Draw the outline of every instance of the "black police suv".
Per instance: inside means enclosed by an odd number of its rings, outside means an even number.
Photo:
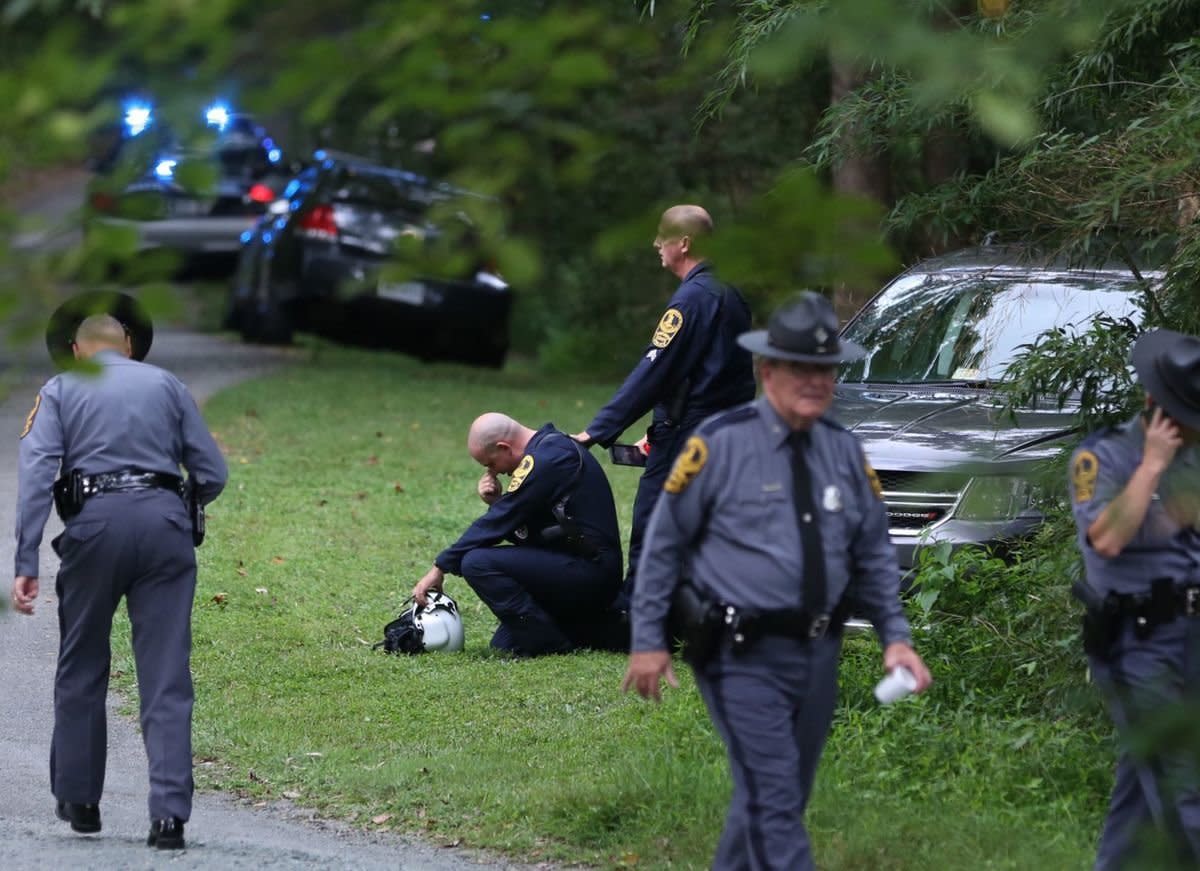
[[[85,231],[98,227],[123,228],[133,234],[136,251],[163,249],[178,253],[185,260],[225,260],[232,269],[241,244],[241,235],[259,219],[278,196],[292,174],[284,165],[282,151],[261,125],[248,115],[232,113],[220,103],[205,110],[210,133],[199,146],[179,141],[170,130],[154,121],[149,104],[127,105],[124,131],[109,155],[97,163],[98,172],[89,182],[84,213]]]
[[[1139,277],[1124,267],[1074,268],[1014,246],[987,246],[920,262],[890,282],[844,327],[842,335],[869,350],[866,358],[842,367],[833,410],[834,417],[858,436],[881,481],[888,510],[890,534],[904,571],[916,565],[918,549],[933,542],[1003,546],[1033,531],[1044,519],[1038,508],[1040,463],[1061,449],[1075,425],[1076,403],[1060,408],[1052,400],[1017,412],[1016,422],[1001,414],[1002,399],[997,392],[1008,365],[1025,345],[1052,328],[1085,330],[1098,314],[1138,320]],[[1161,280],[1161,273],[1143,271],[1142,278],[1151,283]]]
[[[289,343],[298,329],[350,344],[398,350],[426,359],[443,359],[497,367],[503,364],[509,346],[510,286],[475,253],[470,219],[458,206],[469,200],[476,206],[485,199],[419,175],[347,154],[322,150],[287,186],[281,199],[271,205],[268,214],[244,235],[227,311],[226,326],[239,332],[247,342]],[[432,251],[452,239],[450,257],[433,256]]]

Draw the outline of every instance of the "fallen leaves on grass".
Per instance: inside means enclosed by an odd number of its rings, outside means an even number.
[[[381,825],[389,821],[394,816],[390,813],[385,813],[372,817],[372,822],[378,825]]]

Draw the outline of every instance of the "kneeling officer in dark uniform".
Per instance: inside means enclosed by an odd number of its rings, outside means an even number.
[[[21,433],[13,604],[20,613],[32,614],[39,591],[39,548],[51,503],[55,474],[62,472],[53,497],[67,526],[52,544],[61,561],[56,581],[60,645],[54,692],[55,720],[50,759],[51,784],[59,817],[80,833],[99,832],[107,747],[105,700],[110,669],[110,630],[117,604],[125,596],[131,624],[141,709],[141,726],[149,763],[150,845],[163,849],[183,848],[183,826],[190,816],[192,796],[190,621],[196,578],[193,519],[189,515],[181,467],[187,470],[195,504],[201,506],[219,495],[227,479],[226,463],[185,386],[170,373],[139,361],[149,348],[152,327],[142,313],[123,324],[108,313],[90,314],[69,302],[52,317],[48,340],[61,333],[71,337],[74,358],[88,361],[90,371],[67,372],[50,379],[40,391]],[[132,311],[133,298],[115,293],[118,310]],[[61,362],[63,350],[50,341],[52,352]]]
[[[1070,490],[1087,579],[1074,588],[1087,607],[1083,639],[1092,674],[1124,743],[1095,869],[1131,868],[1133,848],[1140,831],[1151,825],[1169,837],[1185,867],[1200,867],[1200,780],[1197,775],[1195,748],[1155,748],[1137,753],[1128,746],[1148,724],[1179,713],[1183,704],[1200,701],[1200,338],[1160,329],[1143,334],[1135,344],[1131,358],[1146,395],[1146,411],[1127,424],[1090,435],[1072,455]]]
[[[411,593],[423,605],[429,590],[442,590],[445,573],[460,574],[500,621],[491,646],[525,656],[565,652],[582,647],[627,650],[627,632],[616,614],[606,609],[621,585],[622,556],[614,500],[609,482],[596,459],[575,441],[549,424],[535,431],[500,413],[487,413],[474,420],[468,436],[468,453],[487,470],[479,481],[478,493],[490,509],[467,529],[456,542],[438,555],[433,566]],[[506,491],[501,494],[497,474],[512,475]]]
[[[842,627],[851,600],[873,623],[884,650],[884,669],[908,668],[920,693],[930,684],[929,672],[911,645],[909,627],[899,599],[899,575],[877,479],[855,437],[824,415],[832,402],[837,364],[861,356],[862,348],[839,341],[837,320],[829,300],[809,291],[771,315],[767,330],[741,334],[738,342],[757,355],[764,397],[703,421],[677,459],[652,515],[639,567],[632,612],[632,654],[622,687],[658,700],[661,678],[675,684],[670,655],[669,609],[679,607],[681,590],[694,589],[693,598],[708,598],[718,619],[717,633],[681,626],[685,645],[694,645],[702,634],[716,643],[705,659],[694,649],[687,655],[712,720],[727,747],[733,782],[733,794],[713,868],[812,870],[814,866],[803,815],[834,710]]]

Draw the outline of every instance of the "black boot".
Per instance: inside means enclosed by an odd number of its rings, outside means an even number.
[[[163,850],[183,849],[185,845],[184,838],[184,823],[176,817],[152,821],[147,843],[148,846]]]
[[[101,831],[101,820],[98,804],[81,804],[70,802],[58,801],[56,807],[56,814],[59,819],[69,822],[73,831],[83,834],[92,834]]]

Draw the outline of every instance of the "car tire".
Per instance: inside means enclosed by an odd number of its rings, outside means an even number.
[[[271,345],[285,345],[292,344],[294,337],[294,325],[290,316],[277,304],[271,304],[263,308],[246,314],[241,320],[240,332],[244,342]]]

